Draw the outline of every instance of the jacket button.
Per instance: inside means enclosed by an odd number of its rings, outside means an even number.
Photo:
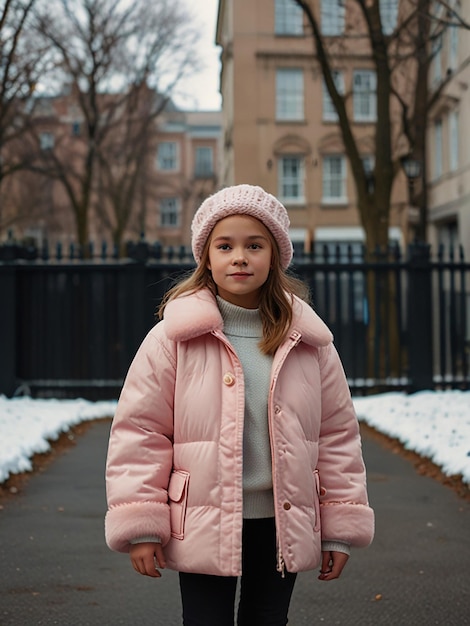
[[[283,505],[284,510],[288,511],[289,510],[291,509],[291,504],[289,502],[285,502]]]
[[[233,374],[229,372],[224,375],[223,380],[224,384],[228,386],[232,386],[235,382],[235,378]]]

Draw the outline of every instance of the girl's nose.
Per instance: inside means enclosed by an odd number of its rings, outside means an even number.
[[[233,258],[232,263],[234,265],[245,265],[247,264],[247,260],[243,252],[240,252],[236,251]]]

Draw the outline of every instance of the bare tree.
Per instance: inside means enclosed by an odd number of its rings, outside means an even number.
[[[425,175],[426,151],[426,124],[430,108],[449,78],[444,79],[433,93],[429,93],[429,69],[438,43],[448,28],[469,28],[457,10],[457,1],[433,0],[397,0],[398,19],[392,32],[384,29],[380,0],[350,0],[346,5],[356,18],[349,22],[350,31],[339,37],[327,37],[322,34],[320,8],[321,0],[294,0],[304,13],[311,31],[316,56],[323,75],[326,87],[336,110],[345,151],[349,160],[356,188],[359,213],[365,233],[367,254],[373,254],[376,249],[387,251],[392,189],[396,174],[402,166],[400,158],[406,153],[420,159]],[[376,120],[373,124],[374,166],[373,172],[368,172],[362,159],[359,142],[354,130],[354,122],[347,104],[352,92],[341,92],[334,80],[334,72],[341,57],[350,47],[353,36],[357,42],[358,33],[365,38],[376,76]],[[426,210],[425,184],[420,185],[420,218],[418,237],[425,240],[427,219]],[[397,109],[402,112],[399,116],[394,115]],[[336,9],[345,3],[338,1]]]
[[[388,22],[386,29],[381,0],[350,0],[345,3],[339,0],[322,5],[321,0],[294,0],[304,13],[311,31],[315,52],[327,89],[336,111],[345,152],[348,157],[356,189],[358,208],[366,240],[366,257],[374,260],[378,251],[384,259],[388,252],[392,189],[397,173],[403,165],[402,157],[412,155],[421,161],[421,184],[414,188],[414,199],[420,206],[420,216],[417,234],[424,242],[426,236],[427,206],[425,178],[426,174],[426,129],[430,108],[445,85],[446,78],[431,92],[429,88],[429,73],[436,47],[447,29],[468,27],[458,13],[456,0],[396,0],[397,18],[392,28]],[[399,341],[395,302],[395,284],[385,272],[374,277],[370,273],[367,286],[369,313],[367,344],[368,361],[371,368],[375,366],[376,374],[383,377],[398,371]],[[353,47],[361,45],[369,57],[376,76],[376,120],[371,125],[371,139],[374,155],[373,172],[368,171],[361,155],[361,138],[355,133],[354,114],[348,105],[353,91],[340,90],[335,80],[335,71]],[[347,8],[346,20],[347,30],[342,36],[326,36],[322,35],[321,8],[330,10]]]
[[[155,204],[158,191],[155,186],[158,181],[155,176],[149,173],[149,168],[153,164],[156,152],[155,144],[156,120],[167,107],[171,106],[171,101],[150,89],[145,84],[138,89],[134,89],[133,97],[126,100],[122,118],[113,133],[109,133],[107,140],[101,147],[99,154],[98,181],[98,192],[95,199],[95,211],[101,222],[112,235],[113,243],[116,250],[121,251],[125,230],[133,230],[137,236],[145,232],[148,203]]]
[[[75,218],[78,242],[84,249],[88,239],[90,211],[96,202],[98,187],[112,213],[108,218],[116,239],[120,238],[129,218],[136,192],[139,169],[153,124],[176,85],[184,74],[195,70],[197,61],[195,50],[197,36],[188,16],[177,1],[163,0],[149,3],[145,0],[136,0],[131,3],[118,0],[59,0],[53,16],[45,7],[39,15],[38,27],[43,36],[52,44],[60,78],[69,91],[81,121],[81,131],[72,144],[66,137],[57,137],[54,146],[37,166],[43,173],[58,180],[65,191]],[[160,95],[149,100],[149,91]]]
[[[43,44],[34,33],[32,23],[33,11],[36,0],[5,0],[0,9],[0,232],[15,223],[21,215],[21,208],[15,205],[11,194],[12,184],[7,185],[7,179],[25,167],[31,155],[16,148],[23,141],[28,130],[30,113],[34,105],[34,92],[39,78],[47,73],[49,57]]]

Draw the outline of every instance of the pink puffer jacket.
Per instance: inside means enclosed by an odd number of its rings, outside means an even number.
[[[244,382],[241,364],[223,332],[223,323],[214,296],[205,290],[169,302],[163,321],[157,324],[143,341],[128,372],[112,426],[106,472],[109,511],[106,516],[106,538],[110,549],[127,552],[133,539],[157,535],[162,538],[168,567],[180,571],[236,576],[241,575],[242,501],[242,451],[244,412]],[[293,327],[274,357],[268,410],[272,452],[273,484],[280,565],[292,573],[317,568],[321,557],[321,540],[339,540],[357,547],[367,546],[373,538],[374,516],[368,504],[358,425],[344,373],[329,330],[309,306],[295,299]]]

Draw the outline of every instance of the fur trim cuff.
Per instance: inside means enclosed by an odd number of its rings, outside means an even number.
[[[347,543],[354,547],[367,547],[372,541],[374,534],[374,512],[369,506],[361,504],[341,503],[328,503],[321,506],[321,517],[322,541],[342,541]]]
[[[123,504],[109,508],[105,520],[105,535],[107,544],[110,549],[119,552],[129,552],[131,542],[137,538],[148,536],[161,536],[163,546],[167,543],[170,537],[170,525],[169,506],[166,504],[151,502],[136,503]]]

